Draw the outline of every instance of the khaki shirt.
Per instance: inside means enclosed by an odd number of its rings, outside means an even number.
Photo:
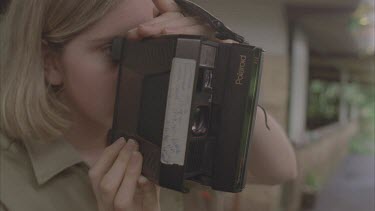
[[[11,141],[0,134],[0,211],[6,210],[13,211],[97,211],[96,199],[88,176],[89,166],[81,157],[71,144],[63,140],[45,143],[36,141],[28,142]],[[161,210],[165,210],[182,211],[184,206],[182,194],[162,188],[161,191]]]
[[[95,196],[91,188],[91,184],[88,175],[89,167],[81,158],[76,150],[67,142],[60,140],[48,143],[36,142],[27,142],[11,141],[0,134],[0,145],[1,149],[0,158],[0,201],[2,205],[0,210],[19,211],[79,211],[96,211],[97,209]]]
[[[58,140],[51,142],[26,141],[22,142],[18,141],[11,141],[0,134],[0,211],[6,210],[9,211],[97,211],[97,205],[95,196],[88,176],[89,166],[81,157],[71,144],[63,140]],[[188,194],[183,194],[170,190],[162,188],[160,196],[161,211],[185,211],[213,210],[218,211],[224,209],[221,203],[216,203],[223,200],[218,194],[211,191],[207,187],[197,186]],[[208,191],[212,193],[215,199],[213,204],[208,207],[201,196],[202,192]]]

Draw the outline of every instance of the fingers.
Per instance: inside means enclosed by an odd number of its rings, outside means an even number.
[[[154,26],[158,24],[165,23],[167,23],[174,20],[183,18],[184,17],[181,13],[177,12],[167,12],[169,13],[164,13],[164,14],[160,16],[155,18],[148,22],[143,24],[140,25],[142,26]]]
[[[137,28],[129,31],[127,39],[131,39],[138,40],[149,37],[158,37],[162,35],[173,34],[203,35],[210,38],[214,36],[214,32],[210,26],[202,23],[200,18],[196,17],[185,17],[180,13],[172,12],[174,13],[166,13],[156,18],[149,22],[142,24]]]
[[[151,37],[158,37],[163,35],[172,34],[202,35],[219,42],[228,43],[234,43],[230,40],[221,41],[223,40],[218,40],[215,36],[215,32],[209,25],[202,22],[199,18],[195,17],[184,17],[180,8],[175,2],[174,0],[153,0],[154,6],[154,19],[149,22],[143,24],[138,27],[131,30],[127,33],[127,38],[133,40],[140,40],[144,38]],[[157,14],[162,14],[158,16]]]
[[[97,192],[99,183],[105,174],[110,168],[117,157],[118,154],[126,143],[124,138],[120,138],[114,143],[110,146],[106,148],[99,159],[89,171],[89,176],[92,182],[94,191]]]
[[[154,3],[156,7],[160,12],[160,13],[171,12],[176,12],[181,11],[181,10],[177,4],[176,4],[174,0],[153,0]]]
[[[164,24],[164,25],[169,21],[178,19],[184,16],[180,13],[176,12],[169,12],[171,13],[166,13],[158,17],[157,17],[146,23],[142,24],[137,28],[131,29],[133,30],[128,31],[127,38],[130,39],[140,39],[148,36],[144,35],[141,34],[150,34],[158,32],[158,31],[161,32],[161,29],[159,29],[158,24]],[[144,30],[144,28],[149,31],[143,32]],[[148,32],[151,30],[152,30],[152,32]]]
[[[144,38],[151,37],[158,37],[162,35],[173,34],[203,35],[207,37],[212,38],[214,33],[208,25],[203,23],[199,18],[195,17],[184,17],[179,7],[174,0],[153,0],[156,9],[154,9],[159,11],[161,15],[146,23],[142,24],[138,27],[129,31],[126,37],[131,40],[140,40]]]
[[[147,37],[155,35],[169,34],[165,31],[168,29],[183,28],[187,28],[198,24],[198,19],[193,17],[183,17],[173,21],[168,21],[155,25],[141,25],[138,29],[138,35],[142,37]],[[186,31],[187,34],[190,34],[190,31]]]
[[[144,198],[143,203],[143,210],[147,210],[151,211],[156,210],[160,210],[159,197],[159,190],[156,185],[143,176],[139,176],[141,177],[138,180],[138,187],[142,193]]]
[[[118,211],[133,210],[141,210],[156,211],[160,210],[159,196],[155,185],[141,175],[142,165],[142,156],[138,150],[138,144],[132,140],[125,141],[123,137],[105,149],[101,156],[90,170],[89,175],[97,201],[99,211],[110,211],[114,210]]]
[[[216,40],[219,42],[230,44],[239,44],[239,42],[232,40],[228,39],[226,40]]]
[[[168,34],[172,35],[175,34],[180,34],[199,35],[204,35],[210,38],[213,38],[214,36],[214,32],[209,26],[203,25],[193,25],[195,26],[181,27],[170,27],[164,28],[161,34]]]
[[[118,211],[129,210],[128,207],[135,207],[135,201],[133,200],[134,196],[135,188],[141,172],[142,164],[142,157],[138,150],[138,144],[132,140],[128,140],[128,143],[122,138],[113,144],[105,149],[100,158],[90,170],[89,175],[98,204],[99,211],[110,211],[114,210]],[[118,191],[121,189],[127,190],[123,193],[125,191]]]
[[[123,179],[126,169],[126,167],[130,159],[133,152],[138,150],[138,144],[133,140],[129,140],[123,148],[119,153],[118,156],[116,160],[113,164],[111,168],[105,175],[101,181],[100,183],[100,187],[102,195],[103,202],[107,204],[111,204]]]
[[[138,151],[134,151],[131,156],[130,160],[126,169],[125,175],[114,200],[114,205],[116,209],[122,210],[126,210],[131,209],[134,205],[133,200],[134,202],[134,196],[137,186],[137,181],[141,173],[142,165],[142,156]]]

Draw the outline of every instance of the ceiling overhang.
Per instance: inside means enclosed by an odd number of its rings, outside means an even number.
[[[373,73],[374,71],[374,35],[371,31],[375,30],[373,26],[367,27],[367,31],[363,32],[358,30],[358,26],[353,25],[353,15],[363,0],[286,0],[286,5],[288,17],[292,26],[298,27],[304,31],[309,41],[311,57],[310,63],[313,71],[319,71],[324,75],[331,75],[330,78],[333,78],[332,74],[336,74],[334,70],[347,71],[351,74],[351,78],[363,83],[374,83],[375,81]],[[321,72],[323,71],[332,71],[331,74]],[[365,40],[369,43],[364,43]]]

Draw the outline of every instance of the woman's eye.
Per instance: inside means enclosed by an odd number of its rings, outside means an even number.
[[[112,51],[111,53],[112,49],[112,43],[107,43],[102,45],[98,48],[98,49],[100,53],[104,54],[107,57],[111,57]]]
[[[105,45],[101,48],[101,52],[103,56],[104,55],[106,61],[107,61],[112,65],[117,65],[118,63],[113,60],[112,53],[112,43],[109,43]]]
[[[111,55],[112,45],[110,44],[106,45],[105,45],[103,49],[103,51],[107,56],[111,57]]]

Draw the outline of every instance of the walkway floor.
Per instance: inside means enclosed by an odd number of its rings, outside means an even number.
[[[375,159],[374,155],[349,155],[341,164],[336,172],[319,194],[316,207],[313,211],[375,211]]]

